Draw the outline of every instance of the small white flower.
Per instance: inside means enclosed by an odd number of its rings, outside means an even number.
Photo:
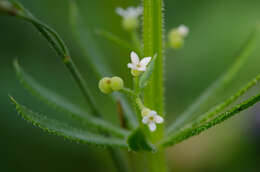
[[[144,57],[140,62],[138,55],[134,52],[132,50],[131,55],[131,62],[133,63],[128,63],[128,68],[132,68],[130,69],[143,72],[146,71],[147,66],[151,60],[151,57]]]
[[[189,32],[189,28],[188,27],[184,25],[180,25],[178,28],[178,30],[179,34],[180,34],[184,37],[186,37],[187,36]]]
[[[116,13],[125,19],[132,18],[138,19],[137,18],[143,13],[143,9],[140,5],[139,7],[129,7],[126,9],[124,9],[120,7],[116,8]]]
[[[147,124],[151,132],[154,132],[156,129],[156,124],[160,124],[164,122],[164,119],[160,116],[158,115],[156,111],[154,111],[148,110],[148,113],[147,110],[145,110],[146,112],[141,114],[143,114],[143,117],[142,122],[145,124]]]

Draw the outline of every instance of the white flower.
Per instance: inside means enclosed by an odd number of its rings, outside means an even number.
[[[143,116],[142,122],[145,124],[147,124],[151,132],[154,132],[156,129],[156,124],[160,124],[164,122],[164,119],[160,116],[158,115],[156,111],[154,111],[146,109],[142,114]]]
[[[143,12],[143,8],[140,6],[138,7],[129,7],[126,9],[124,9],[120,7],[116,8],[116,13],[125,19],[129,18],[133,18],[137,19]]]
[[[133,63],[128,63],[127,67],[133,69],[131,70],[139,71],[143,72],[146,71],[147,66],[151,60],[151,57],[144,57],[140,62],[138,55],[134,52],[132,50],[131,55],[131,62]]]
[[[187,36],[189,32],[189,28],[188,27],[184,25],[180,25],[177,29],[180,35],[184,37],[186,37]]]

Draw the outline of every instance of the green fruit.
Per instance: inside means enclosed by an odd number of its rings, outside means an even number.
[[[102,90],[100,91],[106,94],[108,94],[112,92],[113,90],[111,88],[111,79],[109,77],[105,77],[103,78],[99,81],[99,85],[98,85],[100,90]]]
[[[111,84],[110,85],[112,90],[115,91],[121,90],[124,86],[124,84],[123,80],[119,77],[115,76],[117,77],[112,77],[111,80]]]

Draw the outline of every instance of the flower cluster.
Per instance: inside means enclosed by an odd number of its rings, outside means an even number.
[[[164,119],[160,116],[158,115],[156,111],[151,110],[145,107],[142,103],[143,102],[139,102],[140,106],[139,107],[142,113],[142,123],[146,125],[147,125],[151,132],[153,132],[157,129],[156,124],[160,124],[163,123]],[[149,64],[152,58],[153,57],[145,57],[140,60],[138,55],[137,55],[133,50],[130,55],[131,63],[126,64],[131,70],[131,74],[135,77],[139,77],[142,73],[146,71]],[[99,81],[99,88],[103,93],[108,94],[114,91],[118,91],[122,89],[123,89],[124,85],[123,81],[120,77],[116,77],[108,78],[110,77],[105,77]]]

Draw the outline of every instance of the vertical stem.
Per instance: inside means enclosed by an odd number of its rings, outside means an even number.
[[[147,87],[145,91],[144,100],[146,105],[151,108],[157,111],[160,115],[164,116],[164,112],[163,77],[163,47],[164,49],[163,42],[163,30],[162,7],[162,0],[143,0],[144,11],[143,24],[143,36],[144,52],[144,56],[149,56],[153,57],[157,53],[157,58],[155,64],[155,69],[153,73],[151,81]]]
[[[144,15],[143,16],[143,40],[144,56],[148,56],[153,57],[156,53],[157,57],[155,64],[155,68],[150,82],[144,92],[144,103],[147,107],[157,111],[161,116],[164,116],[164,100],[163,77],[163,69],[164,71],[163,62],[164,62],[163,55],[163,47],[164,49],[163,40],[163,0],[143,0]],[[164,150],[160,150],[155,153],[147,153],[146,155],[148,171],[151,172],[166,172],[166,164],[165,159]],[[156,131],[156,132],[148,134],[152,142],[155,143],[159,141],[163,138],[164,132],[164,126],[160,125]]]

